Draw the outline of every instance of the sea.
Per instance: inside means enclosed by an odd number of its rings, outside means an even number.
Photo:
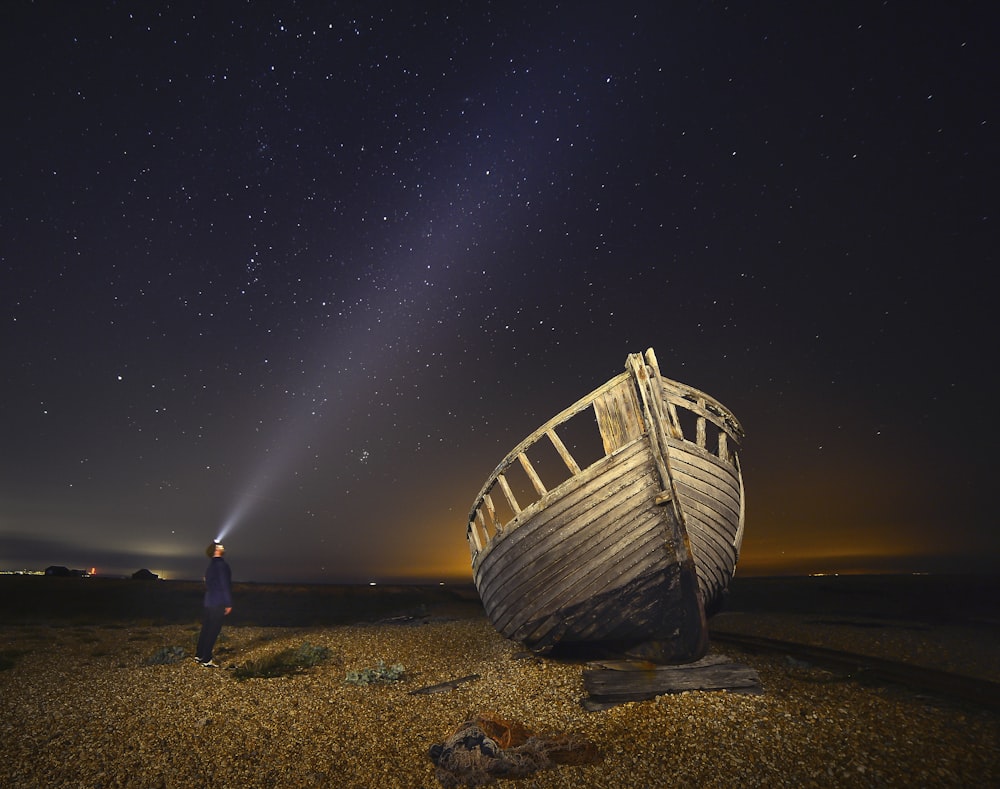
[[[895,574],[751,577],[734,579],[722,611],[775,612],[895,618],[926,622],[1000,623],[1000,575],[923,575]],[[470,584],[424,584],[372,585],[234,583],[234,608],[228,626],[314,627],[426,618],[460,618],[485,616],[476,588]],[[51,577],[32,575],[0,575],[0,624],[94,624],[112,622],[135,622],[150,625],[196,622],[201,616],[203,583],[191,581]]]

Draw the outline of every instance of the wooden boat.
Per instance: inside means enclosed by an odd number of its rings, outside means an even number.
[[[481,489],[471,510],[467,530],[475,583],[490,621],[502,635],[543,653],[559,645],[604,644],[631,656],[666,663],[681,663],[699,659],[708,649],[706,614],[719,605],[734,574],[745,528],[744,487],[737,454],[744,432],[732,413],[709,395],[661,375],[653,349],[630,355],[624,371],[541,426],[505,456]]]

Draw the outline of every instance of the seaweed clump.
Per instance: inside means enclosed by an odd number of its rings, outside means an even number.
[[[186,652],[181,646],[167,646],[161,648],[145,660],[145,665],[165,665],[175,663],[180,661],[186,657]]]
[[[297,648],[289,648],[273,654],[267,655],[248,661],[235,669],[234,677],[240,680],[252,678],[271,678],[299,673],[307,668],[311,668],[329,659],[331,651],[326,647],[314,645],[305,642]]]
[[[347,671],[344,683],[362,686],[379,683],[399,681],[403,678],[405,671],[403,664],[397,663],[387,666],[383,660],[379,660],[375,667],[362,669],[361,671]]]

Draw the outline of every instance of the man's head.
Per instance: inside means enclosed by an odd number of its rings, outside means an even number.
[[[206,555],[210,557],[221,556],[224,554],[225,549],[223,543],[214,540],[206,549]]]

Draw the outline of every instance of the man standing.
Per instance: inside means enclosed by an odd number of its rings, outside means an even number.
[[[221,631],[224,617],[232,611],[231,578],[231,571],[223,556],[225,550],[223,544],[214,541],[206,548],[206,553],[211,559],[204,578],[206,586],[204,601],[204,614],[202,630],[199,636],[195,660],[204,667],[217,668],[217,664],[212,661],[214,645]]]

